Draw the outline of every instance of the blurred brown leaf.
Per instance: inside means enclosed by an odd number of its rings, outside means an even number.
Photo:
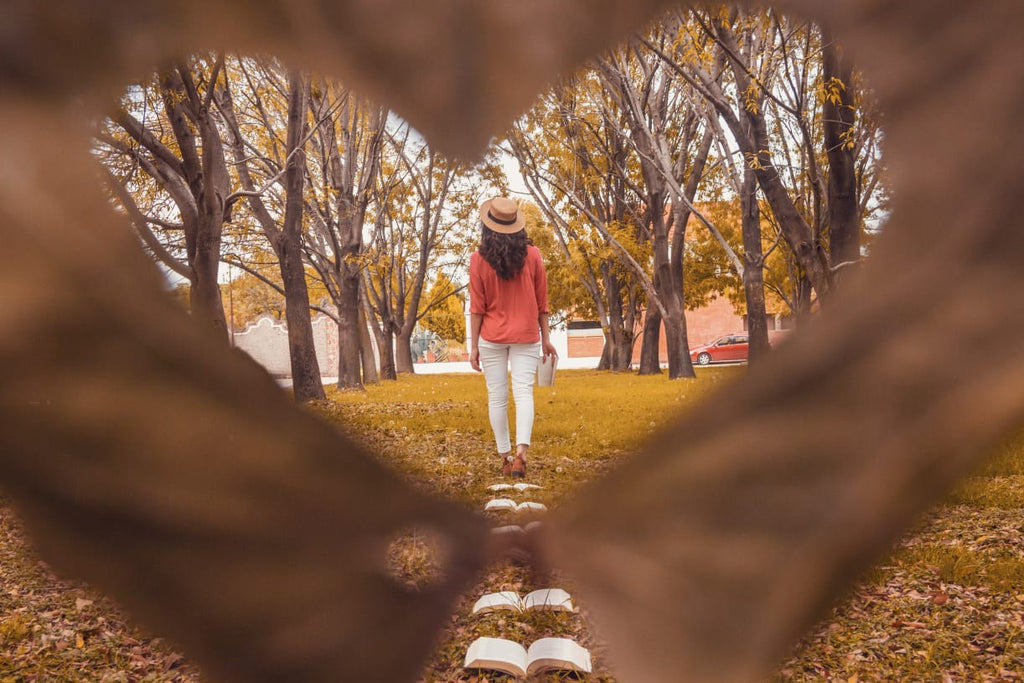
[[[103,199],[88,156],[89,123],[131,78],[185,50],[208,46],[279,54],[340,76],[406,116],[437,148],[466,157],[479,153],[559,73],[621,38],[666,5],[658,0],[551,0],[313,1],[170,0],[161,3],[12,0],[5,7],[0,62],[0,481],[16,498],[48,558],[110,591],[152,627],[174,638],[222,680],[412,680],[455,596],[485,560],[483,522],[459,508],[419,495],[332,430],[293,407],[255,364],[194,328],[162,292],[160,278]],[[887,113],[887,143],[896,200],[894,216],[862,272],[832,301],[822,321],[655,441],[641,456],[552,517],[547,559],[573,571],[624,680],[672,680],[678,670],[704,681],[755,680],[870,559],[1024,413],[1024,234],[1019,216],[1024,133],[1017,120],[1022,98],[1024,8],[1012,0],[972,3],[881,0],[787,1],[778,6],[828,19],[870,78]],[[431,525],[449,548],[443,579],[412,595],[385,574],[386,539],[414,525]]]

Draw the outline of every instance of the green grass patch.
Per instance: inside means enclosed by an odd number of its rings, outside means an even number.
[[[960,482],[948,498],[948,502],[953,505],[966,505],[977,508],[1020,509],[1024,508],[1024,429],[1006,439],[986,458],[972,475]]]
[[[7,645],[13,645],[28,639],[32,634],[32,623],[26,614],[15,614],[0,620],[0,644]]]
[[[1007,439],[883,560],[796,646],[771,679],[777,683],[836,681],[1017,681],[1024,662],[1024,430]],[[188,683],[201,680],[190,663],[129,626],[118,611],[88,589],[59,581],[28,551],[11,509],[0,503],[0,682],[30,680],[170,681]],[[419,488],[459,501],[476,512],[493,496],[486,486],[499,480],[499,465],[487,416],[486,391],[481,374],[406,376],[356,392],[329,391],[329,400],[310,406]],[[536,417],[528,480],[545,488],[509,497],[555,505],[581,485],[638,452],[649,436],[743,373],[742,367],[700,369],[696,380],[669,381],[666,376],[642,377],[629,373],[561,371],[555,387],[535,389]],[[572,637],[591,650],[595,668],[592,683],[616,682],[603,642],[588,629],[585,605],[570,583],[555,575],[553,582],[572,592],[580,612],[471,615],[472,603],[484,593],[510,589],[521,594],[539,587],[531,569],[508,562],[493,566],[461,597],[422,679],[433,682],[509,681],[507,677],[466,672],[460,667],[468,643],[482,635],[505,637],[524,643],[549,635]],[[443,546],[428,530],[406,529],[389,546],[388,569],[393,579],[413,592],[429,585],[443,572]],[[495,525],[524,521],[512,513],[487,513]]]
[[[896,550],[890,561],[903,568],[922,567],[929,569],[943,582],[962,586],[983,587],[996,591],[1006,591],[1015,594],[1024,593],[1024,558],[999,550],[994,551],[975,550],[958,545],[928,544]]]
[[[486,390],[482,374],[450,374],[446,375],[403,375],[398,380],[367,386],[363,392],[328,390],[328,402],[312,408],[338,423],[341,429],[411,480],[433,492],[472,504],[484,499],[487,484],[493,483],[500,466],[488,418]],[[534,388],[535,418],[529,462],[529,479],[545,487],[536,500],[554,504],[584,481],[599,475],[623,457],[634,454],[652,433],[670,422],[709,393],[743,373],[740,367],[701,369],[696,380],[670,382],[664,374],[655,376],[576,370],[560,372],[555,386]],[[510,424],[514,433],[515,413],[510,396]]]
[[[1024,506],[1024,430],[1009,438],[884,560],[868,571],[847,600],[803,640],[773,677],[773,681],[845,681],[1000,680],[1004,672],[1024,669],[1024,560],[1024,531],[1019,512]],[[485,487],[498,480],[499,465],[487,416],[486,391],[482,375],[415,375],[369,387],[363,392],[329,392],[329,401],[316,407],[390,466],[421,487],[479,509],[492,494]],[[743,367],[700,369],[696,380],[672,382],[668,378],[580,371],[562,371],[554,388],[535,388],[536,415],[528,479],[545,487],[528,498],[551,505],[637,451],[650,436],[745,371]],[[507,564],[492,568],[480,584],[467,592],[425,675],[426,680],[469,682],[474,678],[460,669],[461,658],[471,640],[482,635],[503,637],[527,643],[545,635],[567,635],[590,647],[595,658],[594,681],[614,681],[602,644],[590,634],[582,614],[469,614],[473,599],[484,593],[499,590],[529,591],[533,579],[525,568]],[[394,576],[411,587],[428,583],[433,569],[428,546],[414,537],[411,543],[395,545]],[[495,525],[520,522],[508,513],[489,514]]]
[[[970,477],[959,484],[949,497],[949,503],[956,505],[967,505],[980,508],[1017,509],[1024,508],[1024,475],[1011,475],[1007,476]]]
[[[1024,428],[1007,438],[993,450],[992,454],[982,463],[975,475],[984,478],[1003,477],[1024,476]]]

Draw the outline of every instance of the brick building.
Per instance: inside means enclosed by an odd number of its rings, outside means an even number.
[[[707,343],[725,335],[745,331],[746,323],[744,318],[736,313],[731,302],[722,296],[711,300],[706,306],[686,312],[688,343],[692,347]],[[600,357],[603,349],[604,339],[600,324],[594,321],[571,321],[567,331],[567,353],[569,358]],[[633,356],[633,364],[639,363],[643,325],[639,325],[636,332],[637,340],[634,345]],[[667,362],[667,350],[664,333],[660,339],[660,359]],[[769,318],[769,330],[782,328],[782,321],[775,318]]]

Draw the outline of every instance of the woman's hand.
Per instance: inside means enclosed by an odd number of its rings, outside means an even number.
[[[472,369],[479,372],[481,371],[480,360],[480,354],[478,346],[474,346],[470,353],[470,362]]]
[[[558,357],[557,352],[553,344],[549,341],[542,342],[543,356],[545,359],[549,356]]]

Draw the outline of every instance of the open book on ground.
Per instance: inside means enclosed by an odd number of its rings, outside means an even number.
[[[469,646],[465,659],[464,668],[471,669],[483,669],[500,671],[522,678],[546,671],[574,671],[591,673],[592,669],[591,660],[589,651],[570,639],[562,638],[543,638],[534,642],[528,649],[513,641],[495,638],[480,637]]]
[[[519,482],[514,484],[504,483],[499,483],[488,486],[488,490],[492,491],[515,490],[521,492],[528,490],[542,488],[540,485],[522,482]]]
[[[533,591],[521,597],[514,591],[502,591],[483,595],[475,604],[473,608],[473,614],[484,613],[506,609],[522,611],[531,609],[539,610],[567,611],[572,612],[574,609],[570,594],[562,588],[547,588]]]
[[[537,528],[542,524],[538,519],[523,526],[517,525],[509,525],[491,528],[491,533],[496,535],[511,534],[524,534],[532,531]]]
[[[485,511],[500,511],[507,510],[519,512],[530,511],[535,511],[539,512],[546,511],[546,506],[542,503],[526,501],[517,504],[514,500],[506,498],[499,498],[488,501],[485,505]]]

